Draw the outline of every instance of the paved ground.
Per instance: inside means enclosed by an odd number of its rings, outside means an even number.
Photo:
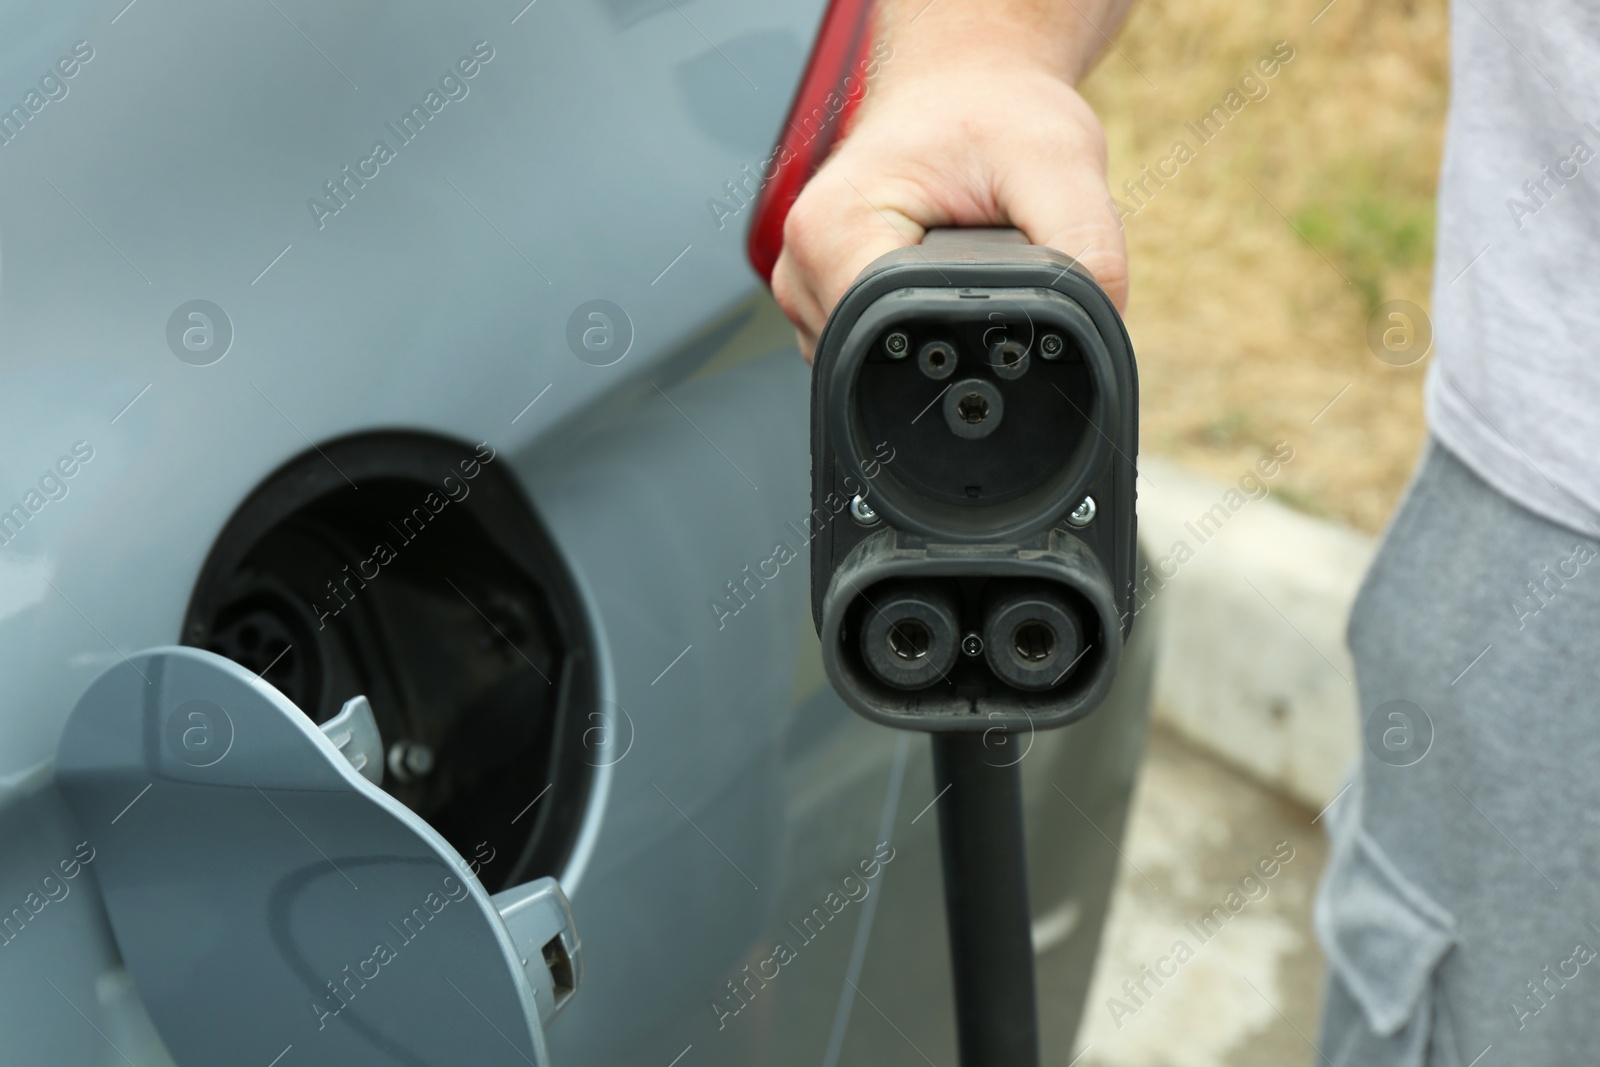
[[[1079,1038],[1076,1067],[1285,1067],[1314,1064],[1323,962],[1310,928],[1311,901],[1327,849],[1314,813],[1279,798],[1160,728],[1153,732],[1135,798],[1110,915]]]

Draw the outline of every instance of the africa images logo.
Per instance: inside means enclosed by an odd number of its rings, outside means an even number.
[[[440,114],[450,102],[464,100],[470,92],[469,81],[480,73],[483,66],[493,60],[495,52],[486,40],[473,45],[471,54],[463,56],[438,79],[438,88],[429,88],[421,103],[414,104],[400,117],[398,128],[392,120],[383,125],[397,143],[392,147],[386,139],[375,140],[367,156],[356,161],[353,171],[350,164],[344,165],[337,177],[323,183],[327,199],[312,197],[307,199],[307,206],[318,230],[323,230],[328,218],[341,212],[370,181],[378,177],[383,167],[398,157],[398,151],[417,137],[432,118]]]
[[[326,580],[325,585],[329,595],[324,602],[313,601],[311,605],[317,616],[320,630],[326,628],[328,619],[339,615],[371,581],[378,579],[385,569],[399,557],[399,550],[416,541],[433,520],[451,504],[463,502],[471,492],[469,482],[480,474],[484,466],[494,461],[497,452],[486,441],[478,445],[473,458],[460,460],[457,466],[460,476],[453,470],[442,478],[439,490],[429,489],[408,514],[399,517],[398,525],[392,519],[388,525],[397,533],[396,544],[386,540],[377,543],[369,555],[357,561],[354,574],[346,563],[339,574]]]
[[[87,40],[81,40],[72,46],[71,53],[60,57],[38,80],[36,89],[31,87],[18,103],[6,107],[0,106],[0,148],[9,145],[50,103],[64,100],[71,90],[68,82],[78,74],[83,67],[95,57],[95,50]]]

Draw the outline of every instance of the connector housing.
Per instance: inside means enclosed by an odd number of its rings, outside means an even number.
[[[933,731],[1043,728],[1068,723],[1094,709],[1109,687],[1133,618],[1138,377],[1125,329],[1108,297],[1075,261],[1007,230],[942,230],[870,264],[840,302],[819,339],[812,394],[813,505],[861,496],[850,520],[828,524],[812,541],[812,608],[834,688],[860,713],[885,724]],[[918,661],[896,665],[881,648],[861,645],[869,626],[896,655],[917,656],[921,647],[877,603],[909,583],[956,612],[964,653],[930,685]],[[1005,645],[974,655],[987,633]]]

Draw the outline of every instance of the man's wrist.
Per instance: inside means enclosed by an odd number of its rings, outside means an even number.
[[[1022,68],[1046,72],[1074,86],[1094,62],[1129,5],[1127,0],[958,0],[880,0],[875,33],[893,49],[894,63],[889,82],[914,72],[923,77],[947,66],[992,68],[997,79]]]

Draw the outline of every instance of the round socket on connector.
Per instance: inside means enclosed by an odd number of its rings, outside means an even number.
[[[1051,689],[1065,681],[1077,665],[1084,651],[1084,628],[1072,606],[1064,596],[1050,590],[1031,590],[1011,594],[996,601],[987,609],[983,633],[984,655],[991,669],[1002,681],[1018,689],[1035,692]]]
[[[860,652],[870,672],[880,681],[895,689],[916,690],[932,685],[948,674],[957,658],[960,635],[953,597],[934,583],[898,584],[888,591],[874,590],[867,601],[860,636]]]
[[[1030,363],[1030,354],[1028,345],[1013,339],[993,343],[988,349],[988,362],[990,370],[998,377],[1004,380],[1014,380],[1023,376],[1028,370]]]
[[[929,340],[918,349],[917,364],[923,374],[932,380],[943,380],[949,378],[955,371],[958,361],[958,354],[954,346],[944,340]]]
[[[1004,414],[1004,400],[997,387],[985,379],[970,378],[955,382],[943,396],[942,409],[945,421],[952,434],[966,440],[979,440],[992,434],[1001,424]]]

